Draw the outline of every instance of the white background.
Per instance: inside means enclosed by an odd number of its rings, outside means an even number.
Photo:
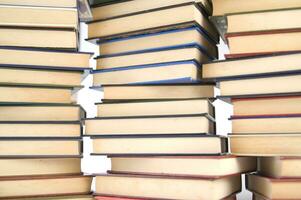
[[[89,138],[84,138],[84,158],[82,164],[82,168],[83,172],[91,174],[100,173],[104,173],[110,169],[110,161],[106,157],[100,156],[95,156],[91,157],[89,154],[93,151],[92,150],[91,142]],[[92,86],[92,76],[90,75],[85,78],[82,84],[86,86],[78,94],[78,101],[84,108],[87,112],[87,117],[92,118],[96,116],[96,107],[93,103],[100,102],[102,96],[101,92],[89,89],[89,86]],[[232,106],[229,104],[218,100],[214,103],[216,108],[217,134],[222,135],[226,135],[231,132],[231,124],[228,120],[232,113]],[[95,52],[95,56],[97,56],[99,51],[98,46],[91,43],[84,41],[87,37],[87,26],[83,23],[81,24],[80,45],[80,50],[86,52]],[[245,190],[245,185],[243,179],[243,192],[239,194],[238,199],[241,200],[251,200],[251,193]],[[219,46],[220,59],[223,59],[223,54],[228,52],[227,46],[222,42]],[[95,61],[91,58],[91,66],[95,67]]]

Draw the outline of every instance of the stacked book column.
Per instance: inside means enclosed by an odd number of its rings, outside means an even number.
[[[90,54],[78,52],[78,44],[77,39],[79,22],[78,18],[77,1],[27,1],[19,5],[21,1],[0,1],[0,124],[0,199],[56,199],[89,200],[93,198],[90,196],[92,176],[83,176],[81,169],[82,145],[82,123],[85,113],[73,97],[77,90],[81,88],[81,81],[84,71],[89,69]]]

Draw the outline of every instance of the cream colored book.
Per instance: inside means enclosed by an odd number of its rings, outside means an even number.
[[[177,157],[168,156],[162,157],[158,156],[154,157],[111,157],[111,173],[126,174],[142,174],[165,175],[180,176],[203,177],[225,176],[243,173],[256,171],[256,158],[240,157],[226,155],[224,156],[201,156],[191,157],[187,156]]]
[[[0,177],[25,176],[43,175],[76,174],[81,174],[81,170],[80,166],[81,158],[22,158],[20,159],[0,159],[0,163],[1,167],[0,172]]]
[[[96,200],[92,197],[94,196],[88,195],[72,195],[60,196],[52,195],[54,196],[42,197],[27,197],[21,199],[26,200]],[[18,199],[10,199],[13,200],[20,200]],[[233,199],[228,199],[231,200]],[[234,200],[236,200],[235,198]]]
[[[13,6],[1,5],[0,1],[0,16],[1,20],[0,22],[0,26],[25,27],[34,27],[57,28],[61,28],[78,29],[78,12],[76,8],[73,9],[71,8],[38,7],[34,6],[33,7],[27,6]]]
[[[73,8],[77,7],[77,0],[45,0],[41,1],[31,0],[0,0],[0,4],[5,5],[11,5],[28,6],[37,6],[54,7],[60,7]]]
[[[205,200],[209,199],[214,200],[222,199],[240,191],[241,189],[241,179],[240,175],[208,179],[190,178],[161,177],[155,176],[141,176],[119,175],[96,175],[96,194],[124,196],[132,198],[138,197],[164,199],[179,199],[194,200],[198,199]],[[136,187],[138,183],[140,187]]]

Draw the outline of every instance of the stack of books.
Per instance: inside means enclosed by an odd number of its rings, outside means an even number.
[[[227,138],[215,135],[215,125],[213,100],[215,85],[211,82],[204,81],[201,76],[201,64],[217,58],[216,44],[219,36],[208,19],[211,12],[209,1],[198,2],[185,0],[169,1],[154,1],[134,0],[132,1],[123,1],[107,4],[99,4],[92,7],[94,21],[88,23],[89,31],[89,40],[99,44],[100,54],[97,58],[97,68],[93,73],[94,81],[93,89],[103,88],[104,96],[101,103],[97,104],[98,113],[96,118],[86,119],[86,136],[91,137],[93,145],[93,155],[105,155],[111,157],[112,167],[107,174],[97,174],[96,179],[95,195],[98,200],[131,198],[164,199],[235,199],[235,194],[241,190],[241,173],[254,171],[256,167],[256,160],[251,158],[231,156],[227,154]]]
[[[75,0],[40,1],[0,0],[0,36],[0,137],[0,199],[25,199],[29,198],[36,199],[73,199],[84,200],[93,199],[89,196],[91,189],[92,176],[83,176],[81,172],[82,142],[82,125],[81,120],[84,116],[84,110],[73,102],[74,88],[80,88],[82,76],[85,70],[89,68],[90,54],[77,52],[78,16],[77,5]]]
[[[254,193],[256,199],[301,199],[301,194],[298,189],[301,185],[300,173],[297,169],[300,167],[301,151],[300,144],[301,140],[300,123],[301,116],[300,109],[300,94],[301,68],[298,63],[301,58],[298,45],[298,38],[300,34],[300,26],[296,16],[300,13],[300,1],[288,1],[276,3],[272,1],[262,1],[256,0],[251,2],[239,1],[222,1],[214,0],[213,2],[217,9],[216,14],[221,15],[227,13],[228,28],[226,36],[229,43],[230,53],[225,61],[214,62],[203,65],[203,77],[210,80],[214,79],[219,83],[221,91],[221,98],[229,98],[233,104],[234,114],[230,119],[232,123],[232,133],[230,137],[231,152],[234,155],[259,157],[259,166],[257,174],[251,174],[247,176],[247,188]]]

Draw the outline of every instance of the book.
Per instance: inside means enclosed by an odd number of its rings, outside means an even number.
[[[132,84],[151,83],[155,84],[166,83],[194,83],[201,82],[201,78],[200,76],[201,72],[201,68],[198,64],[193,61],[186,61],[182,62],[179,62],[163,64],[159,64],[136,66],[124,67],[108,69],[102,69],[93,71],[93,85],[98,86],[110,84],[112,85],[115,84],[119,85],[122,84]]]
[[[266,95],[275,96],[275,94],[281,94],[283,95],[288,94],[292,94],[290,96],[294,95],[299,93],[301,88],[299,88],[300,84],[300,74],[296,73],[295,74],[285,75],[281,75],[265,77],[255,77],[244,79],[237,79],[222,81],[220,82],[221,96],[231,96],[235,97],[244,96],[251,96]]]
[[[253,192],[252,195],[252,200],[272,200],[268,198]]]
[[[0,178],[0,191],[1,189],[0,197],[1,199],[15,198],[36,197],[43,196],[45,197],[54,195],[58,196],[71,195],[85,195],[90,193],[92,178],[91,176],[64,176],[34,176],[6,178]]]
[[[42,139],[34,138],[21,139],[13,138],[9,138],[4,140],[4,139],[0,140],[0,158],[20,158],[27,157],[25,158],[40,157],[80,157],[82,153],[82,141],[79,139],[56,139],[46,138]]]
[[[204,53],[213,58],[217,58],[217,53],[216,42],[214,41],[205,34],[204,34],[202,30],[196,27],[192,27],[188,28],[184,28],[180,29],[163,31],[155,33],[149,33],[115,39],[99,41],[99,51],[101,55],[118,55],[142,52],[146,52],[163,49],[173,49],[177,47],[192,46],[198,46],[201,50],[202,48]]]
[[[271,115],[237,116],[233,116],[229,119],[232,121],[232,134],[281,134],[298,133],[301,131],[301,127],[299,127],[300,121],[301,119],[300,114],[284,114],[282,115]]]
[[[300,146],[301,136],[300,134],[249,134],[247,135],[230,135],[230,140],[231,152],[233,155],[248,156],[301,156],[301,150]]]
[[[82,127],[81,122],[68,122],[64,121],[60,122],[33,121],[0,121],[0,138],[4,139],[7,138],[80,138],[82,135]]]
[[[298,8],[301,6],[301,2],[297,0],[287,0],[284,2],[280,0],[274,1],[276,0],[254,0],[250,1],[232,0],[212,0],[213,8],[214,6],[213,15],[215,16],[226,15],[224,14],[238,13],[255,11],[270,10],[274,10],[287,8]]]
[[[93,196],[91,195],[74,195],[60,196],[52,195],[54,196],[40,197],[42,196],[38,197],[27,197],[21,199],[25,200],[94,200]],[[16,198],[18,199],[10,199],[13,200],[20,200],[20,198]]]
[[[96,69],[113,69],[125,67],[137,66],[146,65],[144,66],[156,64],[169,63],[188,61],[193,61],[197,63],[197,64],[201,64],[212,59],[202,52],[198,47],[194,46],[189,46],[187,47],[182,47],[174,49],[152,51],[144,53],[138,53],[122,55],[103,56],[99,56],[96,58],[97,62],[97,66]]]
[[[276,96],[272,97],[264,97],[244,98],[240,98],[232,99],[232,102],[234,115],[238,116],[259,115],[286,115],[284,114],[291,115],[301,113],[301,106],[299,102],[300,102],[301,98],[300,96],[285,96],[279,97]]]
[[[206,79],[217,79],[215,80],[227,79],[243,77],[248,77],[282,74],[292,73],[296,72],[301,71],[301,69],[298,64],[300,61],[300,53],[292,53],[288,54],[281,54],[270,56],[265,56],[251,57],[239,59],[232,59],[212,62],[203,64],[202,69],[203,74],[202,77]]]
[[[3,68],[5,67],[0,67],[0,84],[4,84],[25,85],[37,85],[58,86],[63,85],[68,86],[81,85],[82,76],[83,72],[79,71],[73,71],[53,70],[37,69],[15,68],[11,67]],[[34,79],[31,77],[35,77]]]
[[[290,30],[282,30],[264,31],[240,33],[230,33],[226,35],[228,42],[230,51],[230,55],[227,55],[227,58],[233,58],[246,57],[258,55],[265,55],[269,54],[280,53],[299,52],[301,49],[297,44],[301,41],[301,33],[300,29],[292,29]],[[262,44],[260,45],[253,45],[255,44]]]
[[[81,167],[80,169],[81,158],[24,158],[14,159],[10,158],[6,159],[0,159],[0,163],[1,167],[0,172],[0,177],[24,176],[43,175],[56,175],[63,174],[61,175],[72,174],[81,174]]]
[[[210,1],[204,0],[171,0],[159,2],[154,1],[140,0],[134,0],[132,1],[118,1],[106,3],[101,2],[97,3],[97,2],[92,5],[92,11],[94,20],[113,18],[124,16],[135,13],[145,12],[145,10],[154,10],[159,8],[171,6],[180,4],[193,2],[200,3],[201,5],[205,10],[208,14],[212,13],[212,9]]]
[[[1,27],[0,30],[1,39],[0,42],[0,47],[25,47],[55,49],[77,50],[78,46],[77,39],[77,32],[73,30],[57,29],[50,29],[40,28],[40,29],[29,27]],[[46,40],[45,38],[52,38]]]
[[[236,174],[256,171],[256,158],[244,157],[237,157],[229,155],[222,156],[176,156],[154,156],[148,157],[144,156],[136,157],[138,156],[118,157],[111,157],[111,170],[108,172],[115,174],[145,174],[173,176],[200,177],[206,178],[210,177],[235,175]]]
[[[227,33],[251,32],[260,31],[268,31],[275,30],[292,29],[301,28],[301,24],[296,19],[300,17],[301,13],[301,9],[283,9],[279,10],[260,11],[245,13],[227,15]]]
[[[69,121],[67,122],[75,121],[79,121],[85,117],[85,111],[81,106],[73,104],[17,104],[0,104],[0,123],[3,121],[50,121],[48,122],[54,121],[58,122],[63,121]]]
[[[73,30],[78,28],[78,13],[77,9],[67,8],[42,7],[32,6],[19,6],[15,5],[11,6],[7,5],[1,5],[0,1],[0,11],[1,15],[0,16],[1,20],[0,22],[0,26],[15,27],[37,27],[52,28],[73,29]]]
[[[262,157],[258,159],[258,173],[265,176],[279,179],[279,178],[283,179],[288,178],[300,178],[301,176],[301,172],[300,168],[301,164],[301,157]]]
[[[61,51],[35,49],[25,48],[6,48],[0,47],[0,52],[2,56],[0,58],[0,67],[17,67],[21,68],[42,69],[55,69],[74,70],[78,70],[83,71],[81,70],[89,69],[89,60],[91,56],[91,53],[77,52],[64,51],[60,50]]]
[[[41,1],[31,0],[0,0],[0,4],[5,5],[11,5],[28,6],[34,6],[51,7],[61,7],[72,8],[76,8],[77,6],[77,1],[75,0],[45,0]]]
[[[85,134],[89,136],[95,136],[93,135],[101,136],[142,135],[182,135],[189,134],[187,135],[195,134],[197,135],[202,134],[215,134],[215,121],[212,117],[207,114],[197,114],[193,115],[186,115],[164,116],[146,116],[124,117],[93,118],[85,120],[86,129]]]
[[[114,38],[118,37],[122,35],[131,35],[157,31],[168,30],[181,27],[188,27],[197,26],[203,29],[206,34],[216,41],[218,41],[218,34],[216,30],[212,25],[207,18],[207,16],[202,13],[202,8],[198,4],[192,3],[187,3],[189,4],[184,4],[165,8],[161,8],[154,11],[149,11],[136,14],[129,15],[124,17],[120,17],[106,20],[96,20],[88,23],[88,40],[97,39],[105,39]],[[174,13],[178,13],[175,17]]]
[[[196,114],[205,113],[213,117],[215,116],[214,107],[210,100],[206,99],[185,99],[183,100],[161,100],[139,101],[130,101],[110,102],[106,102],[96,104],[97,106],[97,117],[110,117],[141,116],[154,116],[158,115],[162,116],[171,115],[187,115],[191,114],[192,115]],[[0,108],[0,120],[1,118],[1,106]]]
[[[126,85],[128,86],[122,85],[103,85],[104,99],[118,100],[135,99],[140,99],[138,100],[147,99],[177,99],[200,98],[214,98],[214,84],[176,84],[170,85],[164,84],[166,85]]]
[[[25,86],[18,86],[6,85],[8,86],[2,85],[4,86],[0,86],[0,93],[2,94],[0,97],[0,103],[72,103],[72,88],[68,87],[45,87],[39,86],[41,87]]]
[[[96,195],[114,195],[135,198],[146,198],[169,199],[209,199],[216,200],[224,198],[240,191],[241,189],[241,176],[236,176],[218,177],[209,179],[191,178],[184,178],[169,177],[145,176],[117,175],[96,175],[96,189],[95,191]],[[137,187],[138,185],[142,187]]]
[[[299,189],[301,186],[301,180],[299,179],[278,179],[270,178],[254,174],[251,174],[247,175],[247,189],[253,192],[255,192],[269,199],[298,199],[301,197],[301,193]]]
[[[129,137],[98,137],[96,136],[92,137],[93,149],[92,155],[178,155],[218,155],[227,152],[227,140],[226,138],[213,135],[204,135],[192,136],[185,135],[187,136],[159,136]]]

